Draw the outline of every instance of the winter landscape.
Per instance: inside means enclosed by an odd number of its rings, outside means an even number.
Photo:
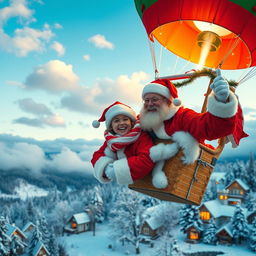
[[[137,1],[140,5],[137,11],[134,1],[99,1],[15,0],[0,0],[0,90],[1,94],[0,135],[0,256],[121,256],[125,255],[166,256],[256,256],[256,174],[255,147],[256,143],[255,74],[255,67],[220,70],[224,80],[239,82],[234,97],[242,108],[244,131],[250,135],[240,141],[240,145],[235,149],[228,143],[217,161],[206,164],[207,170],[214,168],[213,174],[205,174],[207,187],[200,204],[196,205],[165,201],[139,193],[117,183],[101,184],[94,176],[91,161],[93,153],[103,144],[105,126],[104,122],[95,130],[91,121],[99,119],[104,109],[117,100],[132,106],[138,115],[143,104],[142,97],[143,87],[159,75],[187,74],[204,68],[203,64],[193,63],[169,51],[164,47],[156,45],[156,60],[152,54],[152,46],[140,16],[155,0],[145,0]],[[208,77],[203,77],[187,86],[179,87],[175,98],[187,107],[200,113],[209,82]],[[241,49],[246,67],[255,65],[255,42]],[[256,9],[254,1],[220,0],[228,4],[245,4],[255,18]],[[174,2],[185,3],[190,7],[199,3],[216,5],[216,1],[195,0],[170,1],[160,0],[166,3]],[[254,25],[243,33],[237,33],[236,38],[250,32],[250,36],[242,38],[241,42],[251,39],[255,40]],[[243,20],[240,16],[235,23],[243,21],[247,24],[247,14]],[[186,39],[181,45],[189,44]],[[223,14],[217,20],[221,23]],[[217,145],[218,140],[209,143]]]

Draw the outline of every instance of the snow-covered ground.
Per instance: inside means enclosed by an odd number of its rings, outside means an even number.
[[[96,227],[96,233],[94,237],[92,232],[87,232],[79,234],[72,235],[61,238],[65,243],[70,256],[121,256],[126,255],[135,256],[134,247],[127,248],[120,245],[116,246],[115,250],[108,248],[108,245],[114,243],[108,238],[109,230],[107,224],[98,224]],[[255,256],[256,254],[249,250],[248,248],[240,246],[226,246],[220,245],[216,246],[206,245],[202,243],[196,244],[189,244],[184,242],[184,235],[179,232],[177,238],[180,249],[185,252],[208,251],[221,251],[225,253],[224,256]],[[150,248],[149,245],[142,244],[140,247],[141,251],[140,255],[147,256],[152,256],[154,248]],[[155,240],[154,243],[158,243]]]

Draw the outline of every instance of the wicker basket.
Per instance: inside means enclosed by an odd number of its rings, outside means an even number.
[[[210,178],[212,172],[215,164],[222,151],[224,147],[224,139],[220,139],[218,147],[214,150],[204,145],[200,144],[200,155],[198,159],[192,164],[188,165],[184,165],[181,159],[183,152],[180,150],[176,156],[166,161],[164,166],[164,170],[166,175],[168,179],[168,186],[164,189],[159,189],[155,188],[152,184],[152,175],[150,174],[142,179],[135,181],[133,185],[129,185],[129,188],[134,190],[159,199],[163,200],[176,202],[180,203],[189,204],[199,205],[201,202]],[[164,141],[167,143],[171,143],[171,141]]]

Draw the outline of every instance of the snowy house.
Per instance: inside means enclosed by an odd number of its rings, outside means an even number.
[[[143,222],[141,226],[141,234],[149,237],[152,239],[156,239],[159,235],[160,231],[164,224],[164,220],[159,217],[159,212],[161,212],[161,208],[165,206],[162,205],[160,204],[148,208],[145,210],[142,216],[143,218]]]
[[[188,226],[186,230],[187,235],[187,239],[186,242],[191,243],[195,243],[199,242],[199,239],[200,241],[202,235],[203,229],[199,227],[195,224],[192,224]]]
[[[150,236],[152,240],[153,239],[156,239],[159,235],[160,230],[163,225],[163,222],[159,220],[161,219],[154,217],[156,216],[152,216],[147,219],[145,219],[144,223],[142,225],[141,230],[141,234],[145,235],[146,236]]]
[[[92,223],[88,213],[84,212],[81,213],[75,214],[68,220],[68,221],[65,227],[64,226],[64,231],[68,232],[69,233],[79,233],[92,230]]]
[[[17,236],[19,238],[23,241],[25,241],[27,238],[25,234],[17,227],[14,225],[8,224],[8,223],[6,224],[7,230],[6,234],[10,237],[8,238],[11,238],[12,240],[13,236]]]
[[[242,203],[243,202],[245,197],[249,190],[249,186],[246,184],[240,179],[236,179],[230,183],[225,189],[228,190],[229,205],[230,204],[236,205],[240,199]],[[231,200],[233,199],[238,199],[236,200]]]
[[[211,200],[203,203],[200,207],[199,209],[200,213],[200,216],[201,220],[205,223],[209,223],[209,221],[212,217],[214,219],[217,226],[219,227],[224,224],[230,221],[230,220],[234,214],[235,210],[235,207],[231,205],[226,205],[221,203],[219,199],[214,199],[216,200]]]
[[[24,252],[24,247],[26,245],[25,241],[27,238],[27,237],[19,228],[14,225],[9,224],[7,223],[6,225],[7,229],[6,234],[10,239],[11,242],[15,236],[16,237],[17,237],[21,242],[24,246],[19,246],[21,247],[15,249],[17,250],[16,253],[19,254],[23,254]]]
[[[44,245],[41,241],[38,241],[32,252],[32,256],[50,256],[50,254],[46,247]]]
[[[32,232],[34,230],[35,226],[32,222],[29,222],[26,224],[25,225],[22,229],[23,232],[25,233]]]
[[[217,229],[216,235],[218,243],[223,244],[232,244],[233,240],[233,236],[232,229],[230,223],[227,224],[223,226],[218,230]]]

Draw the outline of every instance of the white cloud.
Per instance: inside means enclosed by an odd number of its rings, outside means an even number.
[[[65,122],[65,121],[61,115],[57,114],[52,114],[54,115],[51,115],[47,117],[43,120],[45,124],[49,125],[50,126],[56,127],[57,126],[62,126],[62,127],[66,125]]]
[[[65,54],[65,50],[64,46],[60,43],[56,41],[55,40],[51,46],[51,48],[57,52],[58,56],[63,56]]]
[[[64,62],[57,60],[52,60],[45,64],[35,68],[34,72],[26,78],[25,85],[27,89],[41,89],[49,92],[56,93],[68,91],[73,91],[79,88],[78,84],[79,80],[78,76],[73,72],[73,67],[69,64],[65,64]]]
[[[90,55],[84,55],[83,58],[85,61],[90,61],[91,58]]]
[[[74,152],[69,149],[70,148],[64,147],[60,153],[53,157],[53,160],[48,163],[50,167],[51,167],[60,171],[61,172],[67,172],[76,171],[85,172],[85,170],[92,170],[92,167],[90,163],[88,162],[82,161],[80,157]]]
[[[5,51],[16,54],[17,56],[22,57],[26,56],[32,52],[37,52],[41,53],[45,51],[47,47],[49,42],[55,34],[51,31],[49,23],[44,24],[42,29],[35,29],[28,26],[31,23],[37,20],[33,17],[34,11],[28,8],[28,1],[24,0],[10,0],[10,5],[0,9],[0,48]],[[5,24],[11,19],[16,18],[15,21],[19,26],[19,28],[14,30],[7,33],[4,29]]]
[[[16,143],[11,147],[9,147],[4,144],[0,142],[0,155],[1,169],[5,170],[9,170],[15,168],[26,168],[37,172],[41,170],[45,165],[46,161],[44,157],[44,153],[40,147],[26,143]]]
[[[25,99],[18,100],[17,102],[20,108],[24,111],[28,113],[31,113],[37,115],[51,115],[52,113],[50,109],[44,104],[35,102],[33,99],[29,98],[25,98]]]
[[[83,112],[93,114],[97,113],[98,114],[109,104],[113,103],[115,101],[119,101],[123,102],[127,104],[138,104],[138,102],[141,102],[141,93],[143,86],[143,82],[149,78],[147,74],[143,72],[136,72],[131,75],[131,77],[124,75],[119,76],[116,80],[112,80],[107,78],[102,79],[98,79],[96,83],[91,87],[80,87],[80,89],[69,94],[61,99],[62,106],[74,111]]]
[[[26,27],[22,29],[16,29],[15,34],[15,35],[12,39],[12,43],[17,55],[22,56],[27,56],[28,53],[34,51],[39,52],[43,52],[45,48],[45,42],[48,42],[54,35],[51,30],[47,28],[43,30],[39,30],[30,28]]]
[[[78,153],[72,151],[67,147],[64,146],[59,153],[53,155],[52,159],[46,159],[45,154],[41,147],[37,145],[25,142],[14,142],[9,145],[3,142],[0,142],[0,154],[1,170],[23,169],[28,169],[35,173],[39,173],[46,168],[50,168],[54,171],[58,170],[60,172],[71,172],[78,171],[92,175],[92,166],[90,162],[90,155],[92,150],[89,146],[87,149],[87,154],[89,159],[83,160],[80,157]],[[55,143],[54,141],[45,141],[46,144]],[[25,138],[22,140],[26,140]]]
[[[45,104],[35,102],[33,99],[29,98],[24,98],[26,99],[18,100],[17,102],[20,108],[24,111],[28,113],[32,114],[36,116],[36,118],[21,117],[14,120],[13,122],[17,124],[21,124],[30,126],[35,127],[39,127],[44,128],[45,126],[58,127],[64,127],[66,126],[65,122],[63,118],[60,114],[56,114],[51,111]]]
[[[58,29],[62,29],[63,27],[61,24],[57,23],[55,23],[54,26],[54,28]]]
[[[33,11],[29,9],[26,5],[27,5],[27,1],[25,0],[12,0],[14,1],[10,1],[10,6],[5,7],[0,9],[0,23],[4,23],[5,22],[9,19],[13,17],[19,17],[28,19],[32,17],[33,13]]]
[[[94,44],[95,46],[95,47],[99,48],[103,48],[112,49],[114,48],[114,44],[106,40],[105,36],[103,35],[98,34],[96,35],[95,35],[88,39],[88,41]]]

